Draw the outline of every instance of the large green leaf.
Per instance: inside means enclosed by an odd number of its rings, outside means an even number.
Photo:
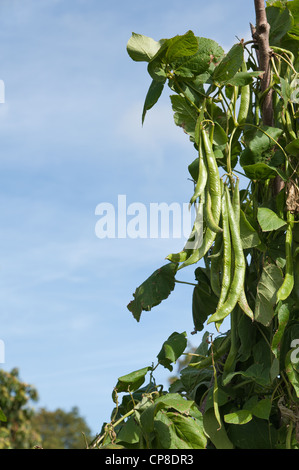
[[[243,45],[240,43],[234,45],[217,66],[213,73],[213,80],[217,83],[224,84],[230,81],[236,74],[242,66],[243,58]]]
[[[265,207],[259,207],[258,210],[257,216],[260,226],[264,232],[276,230],[286,225],[286,221],[277,216],[277,214],[270,209]]]
[[[229,85],[236,86],[245,86],[253,82],[253,78],[258,78],[261,74],[261,72],[238,72],[234,77],[229,80],[227,84]]]
[[[185,132],[194,138],[195,136],[195,129],[198,116],[196,109],[183,97],[179,95],[171,95],[170,97],[174,114],[174,120],[176,125],[182,127]]]
[[[203,423],[205,432],[208,436],[216,448],[217,449],[233,449],[234,446],[228,437],[224,425],[219,428],[219,424],[215,416],[214,410],[212,407],[203,414]]]
[[[217,307],[218,299],[215,295],[213,295],[210,286],[200,284],[194,287],[192,299],[192,315],[194,324],[195,332],[203,329],[205,322],[209,316],[215,313]]]
[[[185,35],[180,36],[178,35],[169,39],[165,39],[160,41],[161,46],[155,55],[150,59],[148,66],[148,72],[153,79],[157,81],[164,81],[167,76],[167,70],[173,68],[175,61],[183,57],[193,56],[197,52],[198,46],[197,40],[192,31],[188,31]]]
[[[136,422],[134,418],[134,416],[130,416],[126,423],[121,427],[120,431],[117,436],[117,442],[121,442],[131,444],[135,444],[139,442],[141,435],[142,432],[140,428]]]
[[[205,435],[203,431],[203,427],[202,423],[197,419],[180,414],[172,412],[168,412],[167,414],[171,421],[174,427],[177,438],[176,440],[177,448],[204,449],[206,446],[207,440]],[[183,444],[180,447],[180,441]]]
[[[269,325],[274,315],[274,307],[276,303],[276,298],[277,292],[281,285],[282,285],[283,279],[281,270],[274,264],[269,264],[264,266],[259,282],[258,282],[256,299],[254,316],[256,320],[266,326]]]
[[[240,214],[240,232],[242,244],[243,249],[247,249],[252,248],[259,245],[261,241],[257,232],[252,226],[248,220],[244,212],[241,209]]]
[[[118,394],[119,393],[124,392],[129,392],[127,391],[133,392],[139,388],[144,383],[146,374],[149,373],[147,372],[153,368],[149,366],[147,367],[146,367],[130,373],[124,376],[118,378],[118,380],[117,384],[115,388]],[[115,397],[114,393],[112,397]]]
[[[175,410],[179,412],[180,413],[189,413],[191,407],[193,406],[194,402],[190,400],[187,400],[179,394],[177,393],[168,393],[168,394],[160,396],[155,401],[155,405],[158,412],[158,409],[165,408]]]
[[[176,36],[172,38],[167,41],[167,47],[165,55],[166,60],[169,65],[176,60],[182,57],[187,57],[192,56],[197,53],[198,47],[198,42],[193,32],[189,30],[187,33],[181,36]]]
[[[284,161],[283,155],[281,151],[273,152],[273,149],[282,133],[282,129],[267,126],[263,126],[257,130],[255,129],[251,129],[245,133],[244,137],[245,139],[245,149],[240,156],[240,163],[243,168],[249,170],[249,169],[262,172],[268,171],[269,174],[274,173],[274,176],[276,176],[275,172],[279,172],[279,167]],[[260,164],[260,167],[248,168],[256,164]],[[257,179],[266,179],[261,177]]]
[[[177,264],[172,263],[168,263],[155,271],[151,276],[138,287],[133,295],[134,299],[129,303],[127,307],[132,313],[135,319],[139,322],[142,311],[150,311],[155,306],[168,297],[175,287],[175,276],[177,269]]]
[[[270,416],[272,404],[272,402],[270,398],[265,398],[263,399],[258,401],[255,405],[250,408],[251,413],[258,418],[264,419],[268,420]]]
[[[290,155],[297,156],[299,155],[299,139],[294,139],[293,141],[288,144],[285,148],[285,149]]]
[[[275,444],[277,439],[277,433],[273,426],[269,425],[268,421],[254,417],[251,421],[246,424],[242,426],[237,426],[232,424],[228,426],[228,435],[231,440],[238,449],[270,449],[275,448]]]
[[[292,26],[293,22],[292,17],[287,7],[282,10],[276,7],[267,7],[266,11],[267,15],[267,19],[270,25],[270,30],[269,39],[270,45],[276,46],[280,46],[280,41]]]
[[[198,50],[196,54],[191,57],[186,57],[176,60],[173,66],[175,74],[182,77],[187,77],[187,78],[201,75],[209,71],[211,72],[215,66],[223,56],[224,52],[222,48],[218,43],[213,40],[207,38],[197,37],[198,46]],[[204,81],[208,80],[210,75],[209,72]]]
[[[178,413],[189,414],[194,402],[190,400],[187,400],[177,393],[167,393],[155,399],[153,403],[144,410],[141,415],[140,420],[143,430],[147,433],[151,433],[154,429],[154,421],[157,414],[160,410],[176,410]]]
[[[133,33],[127,44],[127,51],[130,57],[135,61],[144,61],[149,62],[155,55],[161,47],[161,43],[156,41],[149,37],[139,34]]]
[[[157,357],[160,364],[171,371],[173,368],[171,364],[175,362],[181,355],[184,351],[187,345],[186,332],[180,333],[174,332],[163,344],[161,349]]]
[[[252,180],[256,180],[263,181],[269,179],[274,179],[278,174],[284,181],[285,177],[281,171],[275,167],[273,167],[265,163],[259,162],[260,163],[256,163],[247,165],[242,165],[245,173],[248,178]]]
[[[253,364],[244,371],[234,372],[229,372],[223,380],[223,384],[226,385],[236,376],[241,376],[246,379],[250,379],[260,385],[263,386],[269,385],[270,381],[270,368],[266,367],[261,363]]]

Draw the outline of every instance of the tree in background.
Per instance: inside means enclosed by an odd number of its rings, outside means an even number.
[[[61,409],[58,409],[54,411],[49,411],[44,408],[42,408],[35,413],[32,420],[32,426],[41,437],[41,446],[45,449],[81,449],[86,448],[92,437],[91,432],[84,419],[79,415],[79,411],[77,407],[73,407],[70,412],[66,412]]]
[[[15,368],[8,372],[1,370],[0,374],[0,449],[28,449],[41,444],[41,438],[39,434],[32,425],[32,419],[35,411],[29,406],[29,402],[38,400],[38,395],[36,389],[32,386],[20,380],[19,375],[19,370]]]
[[[84,419],[79,415],[79,411],[77,407],[73,407],[70,412],[66,412],[61,409],[53,411],[49,411],[43,408],[37,411],[29,405],[38,401],[38,395],[37,391],[33,386],[21,381],[19,375],[19,370],[15,368],[8,372],[0,369],[0,449],[30,449],[36,447],[41,447],[45,449],[75,449],[86,448],[86,442],[90,442],[91,438],[91,432]]]

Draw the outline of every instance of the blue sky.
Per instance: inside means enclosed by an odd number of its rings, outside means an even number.
[[[193,345],[200,341],[200,335],[192,337],[191,286],[177,285],[170,298],[149,312],[144,312],[138,324],[126,307],[136,287],[165,262],[165,256],[182,248],[183,239],[100,239],[95,236],[96,207],[99,203],[108,202],[117,206],[118,195],[126,195],[127,203],[140,202],[147,205],[153,202],[188,202],[192,191],[187,166],[196,156],[187,136],[174,124],[169,100],[170,90],[166,89],[159,103],[148,113],[143,128],[140,123],[143,103],[150,82],[145,63],[133,63],[126,51],[126,44],[133,31],[158,40],[193,30],[196,35],[214,39],[227,51],[238,38],[249,38],[249,22],[255,23],[253,0],[217,0],[163,1],[140,2],[134,1],[66,0],[2,0],[0,4],[0,78],[5,82],[5,103],[0,105],[0,285],[1,324],[0,337],[5,342],[5,371],[18,366],[22,380],[36,386],[40,397],[38,404],[52,410],[60,407],[68,411],[76,405],[94,432],[99,431],[103,421],[109,420],[112,407],[111,392],[118,377],[154,362],[162,344],[173,331],[186,331]],[[193,269],[180,274],[180,280],[194,281]],[[157,369],[157,381],[167,382],[168,371]]]

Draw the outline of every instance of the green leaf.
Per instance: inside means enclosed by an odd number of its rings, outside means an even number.
[[[214,129],[213,140],[213,144],[215,144],[217,148],[217,146],[225,145],[228,141],[228,139],[227,135],[225,131],[217,121],[213,124],[215,124]]]
[[[271,148],[274,147],[276,142],[283,133],[282,129],[269,126],[261,126],[259,130],[255,130],[254,137],[249,140],[248,146],[254,155],[258,157]]]
[[[155,55],[161,47],[161,43],[156,41],[149,37],[139,34],[133,33],[127,44],[127,51],[130,57],[135,61],[144,61],[149,62]]]
[[[207,38],[197,37],[197,41],[198,43],[197,47],[198,49],[196,54],[190,57],[185,57],[177,60],[173,65],[174,70],[175,74],[184,77],[189,77],[202,75],[209,71],[212,72],[216,65],[223,56],[224,52],[222,48],[218,43],[213,40]],[[209,79],[210,73],[207,73],[202,83],[204,83]]]
[[[286,107],[288,106],[288,101],[290,100],[291,96],[292,93],[291,88],[289,81],[284,79],[285,78],[280,77],[281,89],[281,94],[283,98],[285,108]]]
[[[147,111],[151,109],[156,103],[161,95],[164,87],[164,82],[160,81],[152,80],[152,82],[147,93],[142,114],[142,125],[144,122],[145,116]]]
[[[243,250],[248,249],[258,246],[261,242],[261,241],[258,234],[254,228],[252,226],[248,220],[244,212],[241,209],[240,214],[240,232]]]
[[[280,8],[274,7],[267,7],[266,12],[268,21],[270,25],[269,41],[270,45],[276,46],[280,46],[280,41],[292,26],[293,23],[291,15],[288,9],[281,10]]]
[[[130,416],[126,422],[121,428],[117,436],[117,442],[124,442],[130,444],[135,444],[139,442],[141,435],[141,430],[137,423],[135,422],[134,417],[135,416]]]
[[[260,363],[252,364],[249,368],[244,371],[236,372],[231,372],[226,375],[225,379],[223,379],[223,385],[227,385],[234,377],[240,375],[246,379],[250,379],[258,384],[262,386],[264,386],[268,385],[270,381],[269,372],[269,368],[265,367],[264,366],[264,365]]]
[[[155,417],[160,410],[175,410],[180,413],[189,413],[195,402],[186,399],[182,397],[179,393],[168,393],[155,399],[155,401],[142,412],[140,419],[143,430],[147,433],[151,433],[154,429],[154,421]]]
[[[217,449],[233,449],[234,446],[228,437],[223,425],[219,430],[219,425],[214,413],[214,409],[210,407],[210,409],[206,411],[203,415],[203,420],[204,430],[207,435],[210,439],[216,448]]]
[[[152,370],[152,367],[146,367],[144,368],[143,368],[118,378],[118,381],[116,387],[117,393],[126,392],[130,391],[131,392],[135,391],[136,390],[144,383],[146,374],[147,374],[149,370]]]
[[[235,44],[216,67],[214,71],[212,76],[213,80],[217,83],[222,84],[226,83],[233,78],[242,66],[243,58],[243,45],[240,43]]]
[[[257,291],[254,316],[256,320],[266,326],[269,325],[274,315],[274,306],[276,303],[276,298],[277,292],[281,285],[282,285],[283,279],[281,271],[275,264],[269,264],[264,267],[260,279],[257,286]]]
[[[0,421],[5,422],[7,422],[7,419],[5,415],[1,409],[0,410]]]
[[[190,445],[178,436],[176,427],[172,420],[172,414],[159,411],[156,416],[154,423],[154,433],[155,431],[157,441],[156,448],[161,449],[190,449]]]
[[[171,420],[173,426],[174,426],[177,437],[177,443],[181,441],[183,443],[182,447],[177,448],[203,449],[206,447],[207,440],[203,431],[202,420],[194,419],[191,417],[184,416],[180,414],[170,412],[166,414]]]
[[[293,156],[298,156],[299,152],[299,139],[294,139],[293,141],[288,144],[285,148],[286,152]]]
[[[277,214],[270,209],[265,207],[259,207],[257,216],[260,226],[264,232],[276,230],[286,225],[286,221],[277,216]]]
[[[165,56],[168,64],[170,64],[176,60],[182,57],[193,56],[197,52],[198,48],[198,43],[196,38],[193,32],[189,30],[187,33],[181,36],[177,36],[167,41],[167,48]]]
[[[263,126],[257,130],[251,129],[244,134],[246,149],[240,154],[240,163],[244,170],[247,176],[251,179],[265,180],[266,179],[273,178],[279,174],[282,179],[286,179],[283,173],[278,167],[285,161],[282,153],[275,152],[275,146],[278,139],[282,133],[282,129],[267,126]]]
[[[212,315],[216,310],[218,302],[218,298],[212,294],[210,287],[206,288],[205,286],[199,284],[198,286],[194,287],[192,299],[192,314],[195,330],[196,331],[200,331],[203,329],[205,321],[207,320],[208,316]]]
[[[159,363],[171,371],[173,368],[170,363],[174,363],[179,358],[184,351],[187,345],[186,332],[180,333],[175,332],[164,342],[161,350],[157,356]]]
[[[260,72],[240,72],[236,73],[236,75],[228,81],[227,85],[238,86],[245,86],[252,83],[253,79],[258,77],[263,73],[259,71]]]
[[[261,162],[262,163],[257,163],[249,165],[243,165],[243,170],[244,170],[247,177],[252,180],[257,180],[261,181],[269,179],[274,179],[278,174],[285,181],[285,177],[282,172],[280,172],[277,168],[273,167]]]
[[[259,400],[251,409],[251,413],[258,418],[268,420],[270,415],[272,403],[270,398],[264,398],[266,399]]]
[[[298,364],[297,360],[295,363],[292,359],[293,355],[292,357],[293,351],[291,350],[287,353],[285,361],[286,371],[287,376],[293,387],[295,391],[297,398],[299,398],[299,373]]]
[[[229,425],[228,435],[231,440],[238,449],[270,449],[275,448],[275,444],[277,439],[277,435],[276,431],[272,425],[270,425],[268,421],[254,417],[251,421],[241,426]]]
[[[173,409],[179,412],[180,413],[189,413],[190,410],[194,403],[192,400],[187,400],[178,393],[168,393],[168,394],[158,397],[155,401],[156,410],[163,408],[169,409]]]
[[[150,311],[155,306],[161,303],[161,301],[167,298],[173,290],[175,286],[175,276],[177,269],[177,264],[172,263],[168,263],[154,272],[147,280],[138,287],[133,295],[134,299],[127,306],[128,310],[132,312],[135,319],[139,322],[142,311]]]
[[[196,109],[183,97],[179,95],[171,95],[170,97],[174,114],[174,120],[176,125],[182,127],[186,133],[195,138],[195,129],[198,116]]]
[[[247,410],[243,409],[235,412],[229,413],[225,415],[224,416],[224,421],[229,424],[237,424],[242,425],[248,423],[252,418],[252,413]]]
[[[194,181],[196,181],[198,180],[199,170],[199,158],[197,158],[188,166],[188,170],[190,174]]]

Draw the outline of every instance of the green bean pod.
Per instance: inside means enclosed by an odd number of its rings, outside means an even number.
[[[210,274],[210,281],[213,292],[219,297],[221,292],[220,281],[220,274],[222,262],[222,258],[223,244],[222,236],[219,232],[216,237],[211,257]]]
[[[221,321],[233,311],[238,301],[242,292],[244,285],[246,264],[240,235],[240,230],[236,222],[235,216],[229,194],[227,186],[225,187],[226,197],[226,201],[228,213],[229,224],[234,255],[234,274],[228,293],[227,298],[221,307],[217,308],[216,312],[209,318],[208,323]]]
[[[240,202],[239,183],[239,179],[237,178],[233,192],[232,199],[232,205],[237,225],[240,227]],[[245,292],[244,285],[238,302],[238,303],[240,307],[247,316],[253,321],[254,319],[254,315],[248,303]]]
[[[292,232],[294,224],[294,214],[289,211],[287,213],[287,220],[288,224],[286,234],[285,244],[286,254],[286,272],[285,277],[283,283],[277,293],[277,302],[284,300],[289,297],[291,293],[294,286],[294,272],[293,268],[292,245],[292,236],[293,238]]]
[[[239,125],[243,124],[246,122],[250,106],[250,85],[244,85],[243,87],[242,85],[240,100],[240,105],[238,114],[237,121]],[[242,71],[246,71],[246,65],[244,62],[242,69]]]
[[[219,233],[217,232],[222,232],[223,230],[216,222],[213,215],[212,208],[212,198],[208,186],[206,186],[205,191],[205,196],[204,215],[205,221],[207,225],[208,228],[214,232]]]
[[[198,177],[194,193],[190,201],[190,204],[193,204],[196,200],[203,192],[205,189],[207,183],[208,175],[206,164],[202,150],[202,145],[201,138],[199,138],[199,170]]]
[[[223,190],[222,199],[222,215],[223,237],[223,260],[222,277],[221,290],[218,303],[217,309],[219,309],[224,303],[227,297],[228,292],[231,282],[231,240],[229,224],[228,213],[228,208],[226,202],[226,194]]]
[[[209,184],[212,208],[211,209],[214,221],[218,226],[221,213],[221,191],[219,171],[215,156],[212,147],[212,145],[204,129],[203,128],[201,134],[207,163]],[[216,232],[208,227],[207,226],[202,243],[198,250],[196,249],[192,254],[179,268],[179,269],[195,263],[204,257],[215,241],[216,236]]]

